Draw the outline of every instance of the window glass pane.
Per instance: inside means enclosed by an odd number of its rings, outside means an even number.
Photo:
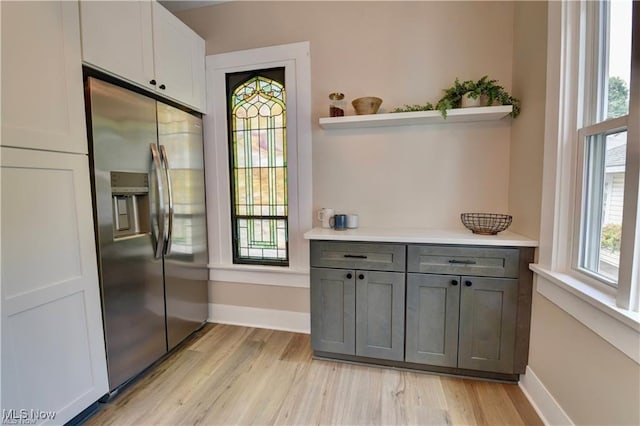
[[[232,222],[234,229],[234,262],[288,265],[287,240],[287,219],[286,94],[284,86],[278,79],[284,81],[284,68],[270,70],[252,71],[227,75],[229,99],[229,134],[232,171]]]
[[[241,257],[245,257],[249,259],[260,260],[268,259],[275,260],[287,260],[287,221],[283,219],[237,219],[238,238],[238,250]]]
[[[622,217],[624,197],[624,188],[627,132],[597,134],[588,137],[585,146],[585,168],[586,176],[584,192],[584,200],[580,255],[580,265],[583,269],[600,276],[616,285],[618,278]]]
[[[603,91],[605,108],[601,109],[603,116],[599,120],[623,116],[628,114],[631,53],[632,19],[632,0],[617,0],[607,2],[609,12],[605,14],[608,24],[603,27],[608,29],[608,34],[603,35],[604,41],[607,51],[602,57],[607,61],[603,66],[605,77],[606,91]]]

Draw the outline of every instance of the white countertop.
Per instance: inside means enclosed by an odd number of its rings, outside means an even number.
[[[474,234],[470,231],[465,229],[440,229],[418,228],[368,228],[364,227],[339,231],[323,228],[315,228],[305,233],[304,238],[310,240],[360,241],[365,242],[384,242],[417,243],[456,244],[472,245],[505,246],[538,247],[538,241],[530,239],[521,235],[507,231],[491,236]]]

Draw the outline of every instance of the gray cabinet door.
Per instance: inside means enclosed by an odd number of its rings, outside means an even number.
[[[518,279],[462,277],[460,312],[458,367],[468,369],[508,373],[513,373],[514,366],[515,332],[517,309]]]
[[[355,355],[355,272],[350,270],[311,268],[311,339],[313,351],[320,351]]]
[[[356,295],[357,299],[356,314],[356,354],[360,356],[393,360],[404,360],[404,324],[405,302],[405,274],[392,272],[356,271]]]
[[[460,276],[454,276],[418,274],[410,273],[407,277],[406,328],[406,348],[405,361],[411,362],[451,367],[457,367],[458,343],[459,306],[460,300]]]

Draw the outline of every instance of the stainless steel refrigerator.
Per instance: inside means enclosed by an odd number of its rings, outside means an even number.
[[[134,377],[173,348],[203,324],[207,317],[207,259],[202,122],[200,118],[154,99],[89,76],[86,81],[87,110],[97,247],[110,389],[114,390]]]

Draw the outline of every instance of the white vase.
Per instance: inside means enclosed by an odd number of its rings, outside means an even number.
[[[481,105],[481,98],[480,96],[475,99],[471,98],[468,94],[466,94],[462,96],[461,103],[461,108],[476,107],[480,107]]]

